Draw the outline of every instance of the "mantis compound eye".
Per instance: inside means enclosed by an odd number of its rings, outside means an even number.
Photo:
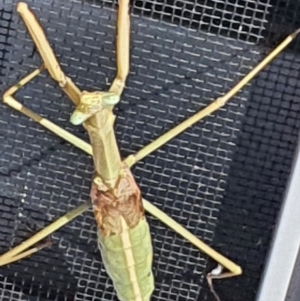
[[[117,104],[120,100],[120,96],[117,94],[112,93],[108,93],[108,94],[103,96],[103,103],[108,106],[112,106]]]
[[[70,122],[74,125],[79,125],[86,121],[90,116],[90,114],[85,114],[77,110],[75,110],[71,116],[70,118]]]

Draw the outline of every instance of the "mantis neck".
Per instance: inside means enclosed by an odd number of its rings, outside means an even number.
[[[105,111],[97,114],[89,119],[88,123],[85,123],[85,127],[88,132],[93,151],[93,156],[94,164],[96,171],[97,175],[102,179],[101,180],[109,186],[114,185],[114,183],[118,178],[121,172],[122,165],[121,164],[121,159],[114,131],[114,123],[115,117],[110,109]]]

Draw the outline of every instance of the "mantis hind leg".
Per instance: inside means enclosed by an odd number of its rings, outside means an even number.
[[[83,204],[70,211],[47,226],[28,239],[17,246],[13,248],[4,254],[0,256],[0,267],[22,259],[27,257],[52,244],[49,241],[41,244],[35,247],[32,246],[44,239],[80,215],[91,207],[91,203],[87,202]]]

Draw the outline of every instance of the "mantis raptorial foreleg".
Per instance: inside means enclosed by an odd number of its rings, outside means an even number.
[[[80,96],[81,92],[78,87],[74,84],[72,80],[64,74],[48,41],[43,30],[35,16],[28,8],[28,4],[21,2],[17,6],[17,10],[21,16],[36,46],[41,56],[45,66],[52,78],[57,81],[60,86],[73,102],[76,106],[80,100]]]
[[[117,74],[110,88],[110,91],[115,93],[121,95],[124,89],[126,80],[129,73],[130,47],[130,29],[129,10],[128,12],[129,6],[129,0],[124,1],[119,1],[118,17],[117,26],[117,49],[116,53],[117,59]]]

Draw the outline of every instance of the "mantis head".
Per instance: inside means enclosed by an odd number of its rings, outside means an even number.
[[[99,113],[105,109],[111,108],[119,102],[120,98],[118,94],[111,92],[88,92],[84,91],[81,95],[80,101],[75,110],[71,116],[70,121],[73,125],[79,125],[83,123],[92,116]]]

